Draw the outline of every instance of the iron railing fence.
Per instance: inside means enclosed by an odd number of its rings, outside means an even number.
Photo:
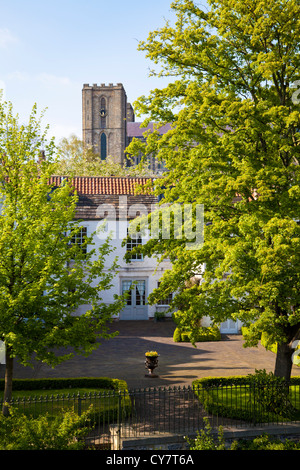
[[[220,426],[224,428],[258,426],[274,424],[282,424],[286,425],[300,421],[300,385],[293,385],[281,388],[277,386],[248,384],[231,385],[184,387],[165,387],[125,390],[120,391],[116,390],[79,394],[36,396],[15,398],[10,402],[11,406],[30,416],[37,417],[42,414],[54,415],[69,410],[74,410],[79,416],[87,411],[88,423],[90,431],[87,440],[88,444],[106,448],[115,447],[121,438],[168,434],[185,435],[194,435],[209,424],[213,430]]]

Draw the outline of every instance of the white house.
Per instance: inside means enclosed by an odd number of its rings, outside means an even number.
[[[77,205],[76,218],[81,220],[82,231],[77,240],[80,244],[80,236],[96,234],[94,238],[94,247],[102,243],[109,233],[113,234],[111,244],[115,249],[106,260],[107,267],[111,266],[116,256],[120,267],[110,290],[103,292],[103,301],[109,303],[113,301],[114,294],[119,294],[129,290],[134,282],[135,286],[131,291],[131,295],[127,302],[127,305],[116,318],[120,320],[145,320],[152,319],[157,311],[167,311],[169,306],[170,297],[156,305],[148,305],[147,300],[148,295],[157,287],[164,270],[171,268],[171,263],[166,260],[158,265],[156,259],[134,255],[128,264],[124,259],[125,252],[137,244],[145,243],[147,239],[139,237],[132,237],[130,242],[122,247],[122,243],[127,234],[127,230],[130,222],[140,215],[150,214],[155,208],[158,202],[157,196],[150,192],[142,194],[136,192],[137,187],[145,184],[150,178],[100,177],[75,177],[72,182],[79,196],[79,200]],[[238,333],[242,324],[229,319],[221,324],[221,333],[230,334]],[[56,186],[61,185],[62,177],[56,176],[51,179]],[[77,313],[82,313],[90,307],[87,305],[82,305]],[[210,325],[210,318],[203,318],[203,326]],[[98,228],[105,225],[105,230],[99,232]],[[169,312],[166,316],[172,316]]]
[[[157,305],[148,305],[147,300],[148,295],[156,288],[164,270],[170,268],[170,263],[166,260],[157,267],[157,261],[151,258],[134,255],[129,263],[124,260],[124,255],[136,244],[145,243],[145,239],[133,236],[128,244],[122,247],[122,243],[127,234],[129,221],[140,215],[149,213],[158,202],[157,197],[150,193],[146,194],[135,194],[135,188],[139,185],[144,185],[150,178],[98,177],[76,177],[71,181],[79,196],[79,200],[77,205],[76,218],[81,220],[82,231],[77,240],[80,244],[80,237],[85,235],[90,236],[95,233],[93,240],[95,244],[92,248],[96,248],[111,233],[111,246],[115,248],[106,260],[107,267],[111,266],[117,256],[119,268],[111,289],[104,292],[102,297],[104,302],[109,303],[113,301],[114,294],[118,295],[130,289],[131,285],[135,282],[135,287],[131,290],[131,294],[127,301],[127,305],[116,318],[120,320],[147,320],[153,318],[156,311],[163,311],[168,309],[170,298]],[[51,182],[58,186],[62,183],[62,177],[54,176]],[[77,313],[82,313],[90,307],[87,305],[82,305]],[[104,231],[99,231],[99,228],[104,226]]]

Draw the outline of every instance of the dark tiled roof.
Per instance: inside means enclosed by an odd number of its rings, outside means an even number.
[[[132,137],[143,137],[143,133],[148,130],[154,131],[153,130],[154,125],[155,124],[151,123],[146,127],[141,128],[141,122],[127,122],[127,134],[129,138]],[[164,134],[170,130],[171,129],[171,125],[170,124],[166,124],[166,125],[160,127],[158,130],[160,134]]]
[[[79,195],[79,200],[77,204],[76,219],[93,220],[100,219],[104,217],[110,220],[129,220],[134,218],[139,215],[148,214],[154,209],[154,205],[157,204],[157,197],[153,195],[97,195],[93,194],[91,195]]]

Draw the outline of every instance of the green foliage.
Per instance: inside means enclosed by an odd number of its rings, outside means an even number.
[[[269,344],[267,333],[263,332],[261,338],[261,345],[266,349],[272,351],[274,353],[278,352],[277,351],[277,343],[273,344]]]
[[[269,333],[262,331],[260,340],[261,344],[265,349],[270,351],[276,354],[277,352],[278,347],[277,343],[272,343],[268,334]],[[242,327],[241,330],[243,336],[247,341],[247,338],[252,334],[250,333],[249,332],[249,328],[245,327]],[[300,349],[300,345],[298,345],[295,349],[296,352]],[[293,364],[299,367],[300,365],[297,361],[296,363]]]
[[[154,319],[157,321],[164,321],[165,319],[165,312],[163,311],[156,311],[154,315]]]
[[[181,342],[181,338],[182,332],[180,328],[178,327],[177,327],[174,332],[173,337],[173,341],[176,342]]]
[[[295,87],[300,79],[300,28],[299,24],[300,6],[298,0],[282,1],[239,0],[232,2],[210,0],[208,10],[202,9],[199,3],[189,0],[176,0],[171,7],[176,16],[176,21],[150,33],[148,39],[140,44],[140,48],[159,69],[159,74],[170,76],[170,84],[163,89],[154,89],[148,97],[141,97],[135,105],[135,112],[147,115],[147,119],[162,123],[168,120],[172,125],[171,131],[162,136],[154,133],[148,136],[143,152],[147,154],[151,151],[164,161],[168,170],[159,181],[155,181],[156,194],[164,194],[163,203],[186,205],[204,205],[204,243],[201,248],[187,249],[188,235],[183,231],[182,236],[164,240],[162,231],[140,248],[144,255],[155,255],[161,260],[169,257],[173,267],[163,275],[159,288],[150,295],[149,302],[155,303],[177,289],[171,307],[179,310],[180,326],[198,325],[204,316],[212,317],[216,324],[229,318],[241,320],[249,329],[245,346],[257,345],[263,332],[267,332],[269,344],[290,344],[297,336],[300,326],[300,225],[296,223],[299,218],[300,189],[299,182],[300,175],[299,154],[300,105],[295,98]],[[202,282],[190,282],[197,275],[202,275]],[[288,372],[291,358],[286,358],[286,368]],[[194,216],[192,223],[195,231],[197,221]],[[127,152],[135,151],[134,143]]]
[[[253,439],[245,439],[235,440],[230,444],[226,445],[226,442],[224,436],[223,428],[220,426],[218,430],[218,435],[216,439],[208,420],[206,418],[205,423],[205,429],[204,429],[197,433],[197,437],[194,439],[187,439],[190,450],[222,450],[220,451],[229,450],[300,450],[300,443],[287,439],[281,439],[270,436],[266,433]]]
[[[252,440],[246,440],[234,441],[231,446],[231,450],[291,450],[300,450],[300,445],[299,441],[295,442],[289,439],[282,439],[271,437],[266,433],[260,436],[259,436]]]
[[[290,387],[288,387],[283,378],[277,377],[271,373],[267,374],[265,370],[261,370],[247,376],[217,377],[211,377],[197,380],[192,383],[196,394],[207,412],[229,418],[245,420],[249,422],[270,422],[270,420],[283,420],[298,419],[299,415],[300,404],[298,399],[300,382],[298,377],[292,377]],[[297,406],[292,405],[291,397],[294,393],[293,401]]]
[[[30,390],[34,391],[43,390],[56,390],[68,388],[74,389],[79,388],[94,388],[113,390],[125,390],[127,386],[126,382],[122,380],[103,377],[96,378],[92,377],[82,377],[78,378],[49,378],[27,379],[13,379],[13,389],[16,391]],[[0,379],[0,390],[4,390],[4,379]]]
[[[198,387],[201,388],[218,387],[236,385],[236,386],[241,385],[249,384],[250,377],[252,377],[251,373],[248,375],[231,376],[221,377],[209,377],[198,379],[193,382],[193,386],[197,389]],[[300,384],[300,376],[295,376],[291,378],[291,384],[299,386]]]
[[[105,177],[110,176],[122,177],[149,176],[153,176],[153,172],[149,169],[148,165],[142,162],[138,166],[126,167],[126,164],[122,165],[116,163],[110,155],[105,161],[101,160],[99,155],[94,153],[91,148],[85,148],[83,143],[76,135],[72,135],[68,138],[62,138],[58,146],[57,153],[53,170],[55,174],[69,176],[101,176]]]
[[[277,351],[277,343],[274,344],[270,343],[270,340],[267,332],[262,331],[260,339],[261,344],[264,348],[273,352],[274,353],[278,352]],[[254,336],[253,332],[250,331],[249,327],[242,326],[244,327],[241,328],[241,332],[245,340],[248,341],[249,337],[253,337]]]
[[[117,267],[116,259],[105,268],[106,257],[113,251],[109,238],[96,249],[92,235],[87,236],[83,244],[89,247],[84,254],[81,246],[72,242],[74,236],[81,230],[80,221],[74,219],[78,197],[70,183],[65,179],[58,188],[48,182],[54,171],[54,141],[47,142],[45,133],[41,134],[40,121],[34,106],[27,125],[20,125],[11,104],[0,103],[0,153],[1,157],[0,176],[0,340],[5,343],[7,355],[6,368],[12,372],[12,359],[17,356],[22,365],[32,365],[32,357],[49,365],[54,366],[77,354],[88,355],[99,346],[97,338],[109,338],[113,336],[108,331],[108,323],[112,320],[112,316],[123,308],[124,302],[122,296],[116,296],[110,306],[103,302],[102,293],[111,287]],[[74,315],[81,304],[89,306],[84,314]],[[65,347],[72,347],[72,353],[58,354]],[[10,391],[8,386],[7,391],[9,400]]]
[[[41,416],[36,419],[29,417],[11,408],[9,417],[0,416],[0,450],[79,450],[85,447],[84,438],[87,434],[89,430],[86,426],[88,419],[88,413],[83,413],[80,417],[73,412],[68,411],[63,413],[59,416],[54,417],[47,415]]]
[[[250,385],[254,388],[255,398],[261,407],[267,411],[283,416],[286,418],[292,418],[294,411],[295,411],[290,401],[289,394],[289,387],[283,378],[274,376],[272,372],[268,373],[264,370],[256,370],[254,375],[249,375]]]
[[[102,377],[96,378],[83,378],[23,379],[14,379],[13,383],[14,395],[11,406],[15,410],[21,409],[24,415],[37,417],[48,415],[47,411],[51,406],[51,417],[58,416],[64,411],[77,412],[80,398],[81,402],[80,408],[86,411],[85,415],[89,420],[90,424],[97,423],[105,423],[108,419],[112,422],[116,422],[119,416],[120,412],[124,418],[130,414],[132,410],[131,401],[129,396],[126,382],[122,380]],[[4,389],[4,380],[0,380],[0,388]]]
[[[191,450],[226,450],[224,437],[223,432],[223,428],[219,427],[217,440],[212,432],[212,429],[209,422],[208,418],[204,418],[205,425],[205,429],[204,429],[197,433],[197,436],[195,440],[190,439],[186,439],[190,447],[188,448]]]
[[[194,343],[198,342],[215,341],[221,341],[221,336],[220,331],[218,327],[201,327],[193,331],[183,331],[178,327],[174,330],[173,339],[174,342],[190,342]]]

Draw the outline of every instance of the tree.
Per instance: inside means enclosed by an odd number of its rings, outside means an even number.
[[[290,378],[295,341],[299,339],[300,318],[299,167],[300,111],[297,86],[300,75],[300,25],[299,21],[300,7],[298,0],[208,0],[211,9],[204,11],[196,2],[189,0],[177,0],[171,5],[177,20],[152,33],[138,47],[160,68],[156,74],[169,76],[170,82],[165,88],[153,90],[148,97],[141,97],[135,104],[136,113],[147,114],[147,120],[172,122],[172,129],[162,137],[155,133],[149,136],[143,150],[145,154],[153,151],[166,162],[167,172],[161,180],[155,182],[158,194],[164,192],[164,204],[204,204],[204,244],[201,249],[191,250],[186,249],[186,238],[165,240],[162,236],[150,239],[143,249],[145,254],[171,258],[173,269],[163,275],[159,289],[149,298],[153,303],[177,288],[172,307],[178,309],[177,320],[180,325],[195,329],[206,314],[217,324],[228,318],[239,319],[248,327],[245,346],[256,346],[263,332],[267,337],[269,344],[278,343],[274,375]],[[131,153],[141,150],[141,144],[134,141],[127,150]]]
[[[76,354],[89,355],[98,345],[97,338],[111,338],[107,326],[114,313],[118,313],[123,306],[122,298],[118,296],[110,306],[102,302],[101,293],[110,287],[117,266],[115,261],[108,270],[104,266],[106,256],[112,251],[108,239],[96,250],[93,246],[92,237],[87,237],[82,245],[73,242],[81,229],[79,221],[74,220],[78,197],[67,180],[58,188],[50,184],[53,167],[52,161],[55,149],[52,140],[46,142],[46,133],[42,133],[35,105],[27,125],[19,125],[18,117],[14,117],[11,103],[0,107],[0,198],[1,206],[0,229],[0,339],[6,345],[6,367],[4,400],[9,402],[12,392],[13,364],[15,356],[22,365],[32,365],[33,358],[54,366]],[[83,315],[76,315],[77,308],[82,304],[90,306]],[[72,347],[74,352],[64,353],[58,352],[62,347]],[[9,411],[4,405],[4,414]],[[88,245],[93,249],[82,249]],[[40,158],[43,150],[45,159]]]
[[[152,176],[152,174],[148,167],[147,161],[135,166],[128,166],[119,164],[115,162],[112,156],[108,156],[106,160],[102,161],[98,154],[94,153],[92,148],[85,147],[83,142],[74,134],[68,138],[62,138],[58,146],[58,150],[55,162],[54,170],[56,174],[71,176],[99,176],[106,177],[110,176],[123,177],[148,176]]]

